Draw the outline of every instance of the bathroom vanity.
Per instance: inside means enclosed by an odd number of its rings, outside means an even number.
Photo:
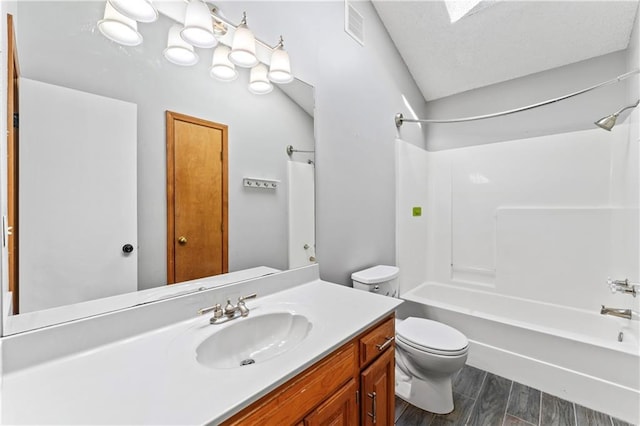
[[[318,277],[318,266],[283,272],[56,326],[3,338],[2,424],[252,424],[321,424],[328,418],[343,417],[350,424],[371,424],[376,415],[376,424],[393,424],[394,310],[402,301],[321,281]],[[256,292],[259,297],[245,301],[250,315],[219,324],[210,324],[210,315],[196,316],[199,309]],[[241,365],[248,357],[252,358],[252,363]]]
[[[350,425],[371,425],[375,424],[392,425],[394,421],[394,316],[391,315],[327,356],[319,362],[224,423],[225,426],[265,424],[282,425],[318,425],[331,424],[341,418],[339,424]]]

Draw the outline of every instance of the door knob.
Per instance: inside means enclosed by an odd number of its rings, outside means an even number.
[[[178,238],[178,243],[182,245],[185,245],[187,242],[187,238],[183,236],[182,236]]]

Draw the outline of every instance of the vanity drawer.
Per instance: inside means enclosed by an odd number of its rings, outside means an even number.
[[[360,359],[360,367],[363,367],[375,359],[389,347],[394,345],[395,335],[395,318],[392,316],[376,327],[368,332],[359,339]]]
[[[303,416],[318,405],[337,390],[358,372],[357,359],[357,347],[355,342],[351,342],[276,390],[223,423],[223,425],[292,425],[301,420]]]

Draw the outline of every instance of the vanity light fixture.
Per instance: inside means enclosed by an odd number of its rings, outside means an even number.
[[[267,76],[267,66],[261,63],[259,63],[251,69],[250,76],[249,91],[255,94],[265,94],[269,93],[273,90],[273,86],[269,80]]]
[[[213,53],[212,65],[210,69],[210,75],[222,81],[232,81],[236,79],[239,73],[235,68],[234,64],[230,61],[228,57],[231,50],[227,45],[219,44],[215,49]]]
[[[156,21],[158,17],[158,13],[151,0],[107,0],[118,12],[127,17],[136,21],[148,23]]]
[[[113,41],[126,46],[136,46],[142,43],[143,38],[137,29],[137,23],[136,21],[121,14],[112,6],[110,2],[107,2],[105,6],[104,18],[98,22],[98,28],[103,35]]]
[[[244,11],[241,23],[236,28],[233,38],[231,53],[228,55],[231,62],[238,66],[249,68],[255,66],[259,62],[256,56],[256,41],[252,31],[248,28],[246,20],[246,13]]]
[[[213,22],[210,11],[205,3],[201,0],[190,0],[186,8],[184,27],[180,34],[184,41],[194,46],[204,48],[210,48],[215,46],[218,42],[213,31]]]
[[[169,61],[177,65],[184,66],[190,66],[196,64],[198,61],[198,56],[195,52],[193,46],[184,41],[181,37],[181,32],[184,28],[179,24],[175,24],[170,27],[168,36],[167,47],[163,52],[164,57]]]
[[[293,80],[293,76],[291,73],[289,55],[284,49],[284,43],[281,35],[280,39],[271,56],[270,68],[268,74],[268,78],[273,82],[283,84],[291,82]]]
[[[240,24],[233,24],[222,14],[219,8],[205,0],[182,0],[184,5],[184,18],[175,17],[174,10],[166,8],[161,0],[106,0],[104,19],[98,21],[98,28],[103,35],[113,41],[126,46],[136,46],[142,43],[142,36],[138,31],[137,22],[154,22],[161,13],[177,22],[169,28],[166,47],[162,55],[171,63],[182,66],[191,66],[196,64],[199,58],[194,48],[215,48],[209,73],[211,77],[228,82],[236,80],[239,75],[238,67],[251,68],[249,90],[255,94],[266,94],[273,90],[273,83],[286,84],[293,80],[289,55],[285,49],[282,35],[277,44],[273,47],[256,38],[247,25],[247,17],[244,11]]]

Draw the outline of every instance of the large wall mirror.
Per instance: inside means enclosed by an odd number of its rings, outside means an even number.
[[[291,247],[291,222],[302,223],[296,215],[309,210],[295,207],[296,193],[313,194],[314,129],[313,124],[313,88],[300,80],[276,88],[265,96],[248,92],[249,69],[239,69],[239,78],[227,84],[209,77],[213,49],[196,49],[200,61],[193,67],[180,67],[163,58],[170,26],[176,22],[161,14],[155,23],[137,25],[144,41],[136,47],[124,47],[105,38],[96,28],[106,9],[104,1],[19,1],[6,9],[13,10],[20,72],[19,99],[19,219],[18,304],[3,326],[5,335],[201,289],[203,281],[167,286],[167,111],[221,125],[226,129],[227,195],[227,282],[304,265],[305,261],[291,262],[293,249],[301,252],[301,258],[313,263],[314,234]],[[245,185],[246,177],[276,183],[274,187],[258,188]],[[88,243],[75,239],[92,232],[91,243],[107,254],[93,255]],[[231,16],[239,15],[244,5],[228,1]],[[126,267],[134,283],[117,275]],[[62,91],[62,100],[53,96]],[[296,152],[286,153],[290,145]]]

